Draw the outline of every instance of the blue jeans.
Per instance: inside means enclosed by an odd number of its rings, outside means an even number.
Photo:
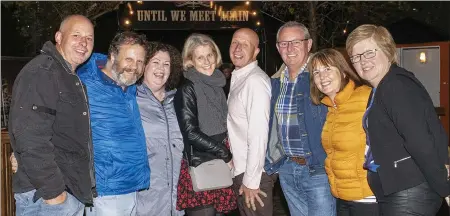
[[[121,195],[117,195],[101,196],[94,198],[94,207],[86,207],[86,216],[136,216],[136,192]]]
[[[300,165],[289,159],[279,170],[279,177],[281,186],[289,207],[290,215],[301,216],[336,216],[336,202],[334,197],[332,196],[327,176],[325,171],[310,171],[309,167]]]
[[[14,196],[16,203],[16,216],[26,216],[30,215],[37,216],[83,216],[84,205],[80,202],[71,194],[67,193],[66,199],[63,203],[59,204],[53,205],[46,204],[42,198],[40,198],[35,202],[33,202],[33,198],[36,190],[32,190],[24,193],[15,193]]]

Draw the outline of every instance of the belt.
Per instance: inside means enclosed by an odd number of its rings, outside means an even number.
[[[306,165],[306,159],[303,157],[290,157],[290,159],[300,165]]]

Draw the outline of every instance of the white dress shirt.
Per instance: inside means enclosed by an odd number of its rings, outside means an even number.
[[[235,176],[244,173],[243,183],[247,188],[254,189],[259,188],[264,165],[268,139],[271,86],[270,79],[266,73],[257,65],[257,60],[240,69],[232,72],[228,104],[228,108],[227,125],[231,149],[233,155],[234,171]]]

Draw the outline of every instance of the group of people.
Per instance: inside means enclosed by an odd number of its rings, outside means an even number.
[[[310,55],[312,41],[307,28],[301,23],[290,20],[278,29],[276,46],[284,63],[271,79],[258,65],[259,37],[252,29],[244,28],[234,31],[228,53],[234,66],[226,95],[227,78],[219,69],[222,63],[221,51],[210,36],[194,33],[187,38],[181,54],[172,46],[157,42],[148,42],[144,36],[130,31],[118,33],[111,42],[107,55],[92,53],[94,41],[93,25],[85,16],[71,15],[63,20],[55,37],[56,44],[47,41],[39,54],[23,68],[14,83],[9,125],[11,143],[14,151],[11,159],[14,165],[13,186],[17,215],[136,216],[169,215],[208,216],[223,215],[236,209],[244,216],[273,215],[272,190],[278,177],[291,215],[319,216],[352,215],[434,215],[449,192],[447,144],[448,137],[437,116],[427,91],[411,72],[397,66],[395,44],[389,32],[382,26],[361,25],[348,36],[346,46],[352,68],[341,53],[333,49],[324,49]],[[224,160],[234,177],[231,187],[194,192],[189,169],[215,159]]]

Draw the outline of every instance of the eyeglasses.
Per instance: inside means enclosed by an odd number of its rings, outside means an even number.
[[[361,60],[361,56],[364,56],[365,59],[369,59],[375,57],[376,55],[376,53],[377,49],[371,49],[373,50],[368,50],[360,54],[354,55],[350,57],[350,59],[353,64],[359,62]]]
[[[302,43],[304,41],[310,40],[306,38],[304,39],[295,40],[289,41],[281,41],[277,42],[278,46],[281,48],[285,48],[289,46],[289,44],[290,44],[295,47],[299,47]]]

